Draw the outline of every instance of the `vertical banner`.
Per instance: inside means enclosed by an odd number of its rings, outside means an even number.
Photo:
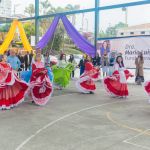
[[[116,51],[118,53],[122,53],[122,55],[124,59],[125,66],[128,68],[135,68],[135,59],[137,56],[139,51],[143,53],[144,61],[144,68],[150,68],[150,36],[138,36],[136,37],[121,38],[115,39],[111,39],[109,40],[110,46],[110,51]],[[100,47],[99,52],[99,53],[103,52],[103,48]],[[102,43],[101,45],[105,45],[103,43],[106,42],[100,40],[99,43]]]

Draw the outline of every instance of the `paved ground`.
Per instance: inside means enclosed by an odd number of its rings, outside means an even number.
[[[141,86],[129,85],[130,93],[130,97],[126,100],[110,98],[105,92],[100,83],[97,83],[97,92],[93,95],[86,95],[78,93],[73,84],[66,89],[60,92],[56,91],[54,92],[54,96],[48,104],[44,107],[39,107],[34,105],[29,102],[23,103],[19,107],[9,111],[0,111],[0,150],[139,150],[150,149],[150,106],[147,102],[148,97],[144,92]]]

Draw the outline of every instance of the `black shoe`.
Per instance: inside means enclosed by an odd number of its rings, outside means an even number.
[[[94,92],[90,91],[90,94],[94,94]]]

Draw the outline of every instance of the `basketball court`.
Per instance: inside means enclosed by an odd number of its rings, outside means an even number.
[[[139,150],[150,149],[150,123],[149,119],[150,115],[150,106],[147,102],[148,98],[141,86],[129,85],[129,89],[130,95],[128,99],[117,99],[109,97],[104,90],[101,83],[97,82],[97,92],[93,95],[87,95],[78,93],[74,86],[74,82],[66,89],[61,91],[55,91],[54,95],[48,105],[41,107],[35,105],[27,101],[18,107],[8,111],[2,111],[0,114],[1,121],[0,128],[0,139],[1,150],[49,150],[118,150]]]

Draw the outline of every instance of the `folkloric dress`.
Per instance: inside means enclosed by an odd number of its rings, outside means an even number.
[[[64,61],[59,61],[58,67],[57,65],[54,65],[52,68],[52,69],[54,76],[54,82],[56,85],[57,86],[62,87],[60,88],[65,88],[69,83],[71,78],[71,74],[74,69],[74,65],[71,63],[67,63]]]
[[[48,76],[48,72],[44,65],[44,63],[40,62],[34,62],[32,65],[32,75],[30,81],[30,86],[31,96],[34,102],[38,105],[45,105],[49,100],[52,94],[53,90],[52,85]]]
[[[150,102],[150,81],[147,81],[146,83],[145,81],[144,88],[146,92],[149,96],[149,104]]]
[[[28,85],[24,82],[18,79],[17,75],[14,72],[10,65],[6,63],[0,63],[0,109],[9,109],[13,107],[18,105],[19,104],[24,100],[24,96],[26,92],[28,89]]]
[[[111,96],[120,97],[127,97],[129,95],[128,92],[127,79],[130,77],[132,77],[132,74],[122,66],[120,67],[118,63],[116,63],[114,67],[115,67],[115,70],[112,76],[109,76],[105,77],[103,81],[104,85],[104,86],[106,90]]]
[[[96,90],[96,86],[94,82],[95,81],[97,81],[99,79],[100,75],[99,69],[95,68],[92,63],[88,62],[86,62],[85,65],[85,70],[84,72],[80,77],[76,83],[76,85],[77,89],[83,93],[87,93],[94,92]]]
[[[27,71],[21,71],[21,73],[20,73],[20,77],[23,80],[28,83],[30,80],[31,79],[31,75],[32,75],[32,67],[30,68],[30,70]],[[47,66],[44,60],[44,58],[42,57],[43,60],[42,61],[45,64],[45,67],[48,70],[48,76],[49,76],[51,82],[53,82],[53,79],[54,79],[53,73],[51,69],[50,66]],[[34,59],[32,60],[32,63],[35,63]],[[34,57],[33,57],[34,58]],[[50,61],[50,60],[49,61]],[[44,62],[43,61],[44,61]],[[50,63],[50,62],[49,62]]]

